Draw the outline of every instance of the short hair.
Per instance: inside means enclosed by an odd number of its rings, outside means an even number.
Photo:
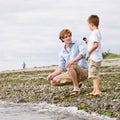
[[[72,36],[72,32],[68,29],[64,29],[60,31],[62,32],[59,33],[59,39],[63,42],[65,42],[61,39],[64,39],[65,35],[66,35],[70,34],[68,35]]]
[[[96,26],[98,27],[99,25],[99,17],[96,15],[91,15],[89,16],[87,21],[89,22],[87,23],[92,23]]]

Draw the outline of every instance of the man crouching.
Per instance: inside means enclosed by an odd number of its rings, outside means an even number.
[[[48,80],[50,80],[51,84],[55,86],[67,85],[68,84],[73,84],[73,89],[70,93],[71,96],[80,93],[80,91],[79,82],[84,81],[88,76],[87,70],[88,70],[86,59],[86,47],[83,41],[72,41],[72,32],[68,29],[64,29],[60,32],[59,37],[59,39],[64,43],[64,47],[61,50],[59,54],[59,61],[58,66],[54,72],[49,75],[48,76]],[[66,72],[63,71],[67,70],[66,71]]]

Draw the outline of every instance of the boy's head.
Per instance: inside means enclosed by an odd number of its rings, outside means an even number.
[[[87,18],[89,19],[87,20],[89,24],[92,24],[97,27],[99,26],[99,17],[96,15],[91,15]]]
[[[60,31],[62,32],[59,33],[59,38],[63,43],[64,41],[63,40],[66,36],[66,35],[71,37],[72,36],[72,32],[68,29],[64,29]]]

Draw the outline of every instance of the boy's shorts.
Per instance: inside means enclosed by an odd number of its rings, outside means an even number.
[[[57,80],[55,84],[52,85],[59,86],[73,84],[72,80],[68,72],[65,72],[57,76],[56,77]],[[80,82],[86,80],[88,77],[88,72],[78,65],[75,65],[74,63],[74,69],[76,70],[78,82]]]
[[[96,62],[90,59],[88,62],[88,78],[99,78],[99,71],[101,64],[101,60],[100,62]]]

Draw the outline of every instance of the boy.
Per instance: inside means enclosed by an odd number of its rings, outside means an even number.
[[[87,73],[87,68],[86,55],[86,51],[85,44],[81,41],[72,41],[72,32],[68,29],[64,29],[60,32],[59,37],[59,38],[64,44],[64,45],[59,55],[59,61],[57,69],[52,73],[48,76],[48,80],[50,80],[51,84],[57,86],[69,84],[73,83],[73,89],[69,94],[70,96],[78,94],[80,92],[80,88],[79,83],[80,82],[86,79],[87,79],[88,74]],[[64,70],[66,70],[68,71],[63,73]]]
[[[88,18],[88,25],[91,31],[92,31],[90,35],[89,40],[88,40],[85,38],[82,39],[86,42],[85,43],[89,44],[88,45],[88,60],[89,58],[88,62],[89,60],[88,64],[89,68],[88,66],[88,78],[92,78],[93,80],[93,91],[90,93],[88,94],[95,95],[99,95],[101,94],[100,85],[100,79],[99,75],[98,75],[102,59],[103,59],[102,56],[101,46],[101,42],[102,38],[101,39],[101,34],[98,27],[99,25],[99,17],[96,15],[90,15]]]

